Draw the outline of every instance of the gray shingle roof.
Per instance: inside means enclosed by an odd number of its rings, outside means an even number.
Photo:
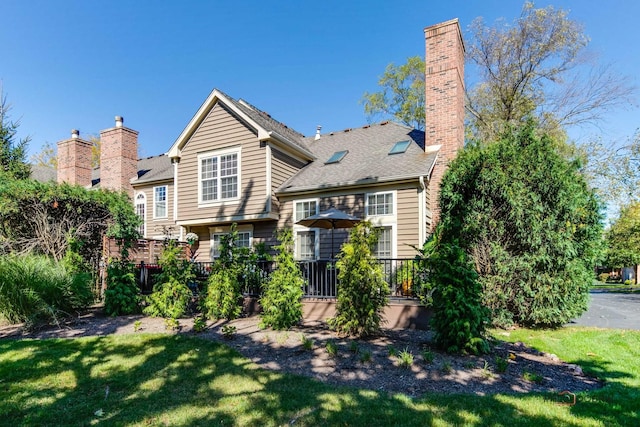
[[[31,171],[30,175],[31,179],[42,182],[55,181],[57,180],[57,172],[56,168],[50,166],[36,165],[30,165]]]
[[[135,185],[155,181],[169,180],[173,179],[173,175],[174,169],[168,156],[164,155],[160,155],[146,158],[139,159],[138,164],[138,177],[134,180],[132,180],[132,184]]]
[[[308,191],[352,185],[366,185],[428,175],[437,156],[436,152],[424,153],[424,132],[391,122],[383,123],[321,135],[320,139],[316,141],[311,137],[305,139],[305,144],[317,157],[317,161],[308,164],[297,174],[286,181],[279,189],[279,193],[288,193]],[[396,142],[407,140],[412,141],[405,153],[389,155],[389,152]],[[338,163],[324,164],[334,153],[342,150],[349,150],[348,154]]]

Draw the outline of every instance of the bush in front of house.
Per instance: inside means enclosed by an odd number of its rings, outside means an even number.
[[[242,310],[242,284],[240,280],[243,271],[242,258],[242,249],[236,245],[238,238],[237,226],[234,222],[231,227],[230,233],[221,237],[220,242],[220,255],[213,267],[213,271],[207,282],[207,290],[204,298],[201,303],[203,313],[208,317],[214,319],[224,319],[231,320],[237,318],[240,314]]]
[[[104,310],[107,315],[114,316],[138,313],[140,310],[140,292],[139,287],[136,281],[134,265],[127,261],[116,260],[109,263],[107,270],[107,286],[104,295]]]
[[[69,271],[61,264],[48,257],[39,255],[29,255],[15,256],[9,255],[0,257],[0,316],[11,323],[25,322],[30,325],[52,322],[56,322],[60,317],[64,317],[89,306],[94,300],[91,285],[91,275],[87,273],[73,273]]]
[[[278,253],[276,257],[277,263],[276,269],[271,275],[265,287],[260,303],[263,310],[261,321],[262,327],[270,327],[278,330],[287,329],[299,323],[302,318],[302,306],[301,299],[303,295],[303,289],[304,281],[299,268],[295,262],[293,254],[293,239],[291,229],[284,229],[279,231],[278,236],[280,243],[276,248]]]
[[[440,347],[451,353],[471,353],[476,354],[488,352],[488,344],[485,338],[485,326],[489,319],[489,311],[482,304],[482,286],[478,280],[478,276],[466,253],[454,242],[440,242],[437,231],[432,239],[424,245],[431,248],[425,251],[430,256],[427,260],[431,271],[430,277],[434,285],[434,290],[432,295],[433,309],[432,325],[435,331],[434,342]]]
[[[384,308],[387,304],[390,291],[389,287],[384,278],[382,267],[373,256],[372,251],[378,237],[376,231],[368,221],[363,221],[355,226],[350,233],[350,241],[342,246],[337,265],[339,286],[336,305],[336,316],[328,320],[329,325],[339,333],[352,336],[366,336],[373,335],[379,332],[383,319],[382,315]]]
[[[195,279],[195,275],[193,272],[192,263],[185,259],[182,248],[173,240],[167,240],[158,263],[163,271],[158,276],[152,293],[148,298],[149,305],[144,310],[145,314],[155,317],[161,317],[171,319],[176,319],[181,317],[187,312],[192,296],[192,292],[187,285]]]

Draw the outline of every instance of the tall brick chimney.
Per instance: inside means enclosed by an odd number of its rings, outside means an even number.
[[[81,139],[79,131],[75,129],[71,131],[71,138],[66,140],[59,141],[57,144],[57,183],[65,182],[74,185],[78,185],[86,187],[91,185],[92,172],[91,157],[92,143]]]
[[[464,45],[458,20],[455,19],[425,28],[426,55],[425,88],[426,121],[425,126],[425,151],[439,149],[437,161],[428,182],[428,204],[431,215],[429,228],[432,232],[440,217],[439,197],[441,180],[449,162],[454,159],[458,150],[464,146]]]
[[[124,190],[133,198],[133,188],[129,180],[136,177],[137,173],[138,149],[138,132],[130,129],[123,126],[123,118],[119,116],[115,116],[115,127],[100,132],[101,143],[100,172],[100,187],[104,189]]]

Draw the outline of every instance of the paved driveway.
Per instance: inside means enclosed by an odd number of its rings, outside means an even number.
[[[628,294],[630,293],[617,293],[595,290],[590,293],[591,300],[589,309],[579,318],[571,322],[569,325],[591,326],[604,328],[631,329],[640,330],[640,293]]]

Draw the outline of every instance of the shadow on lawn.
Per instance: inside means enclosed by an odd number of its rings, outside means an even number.
[[[631,424],[638,403],[624,401],[625,394],[632,394],[619,384],[613,389],[581,395],[579,404],[569,409],[547,401],[556,399],[551,395],[507,396],[431,395],[415,400],[403,395],[356,389],[331,387],[309,379],[261,370],[229,347],[203,339],[173,335],[149,335],[139,334],[82,339],[20,340],[0,342],[0,419],[9,425],[81,425],[98,424],[229,425],[427,425],[437,422],[460,425],[581,425],[586,421],[608,420],[608,425]],[[623,377],[626,373],[606,371],[606,363],[587,361],[590,369],[601,371],[606,378]],[[549,410],[530,415],[527,409],[548,402]],[[613,411],[607,406],[613,402],[620,408]]]

